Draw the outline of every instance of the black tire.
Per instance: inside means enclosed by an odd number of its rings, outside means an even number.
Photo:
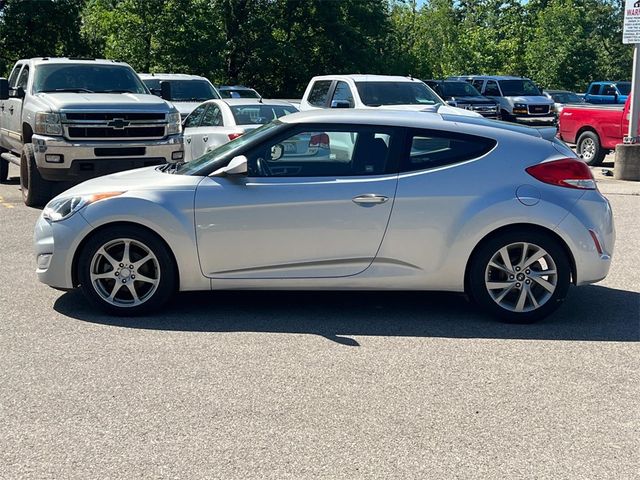
[[[9,162],[6,160],[0,158],[0,183],[4,183],[8,180]],[[0,153],[2,153],[2,150],[0,150]]]
[[[120,316],[132,316],[151,312],[157,310],[170,300],[177,288],[177,269],[173,258],[167,246],[159,237],[143,228],[132,226],[115,226],[96,232],[85,244],[78,259],[78,277],[82,291],[90,302],[109,313]],[[124,260],[124,255],[118,259],[119,240],[131,240],[131,263],[136,264],[136,250],[141,244],[156,256],[138,268],[128,269],[126,265],[116,269],[119,276],[112,284],[112,279],[98,280],[94,284],[91,279],[92,269],[100,268],[100,262],[93,259],[101,248],[106,247],[116,261]],[[156,267],[158,283],[154,291],[150,288],[145,295],[145,283],[134,280],[135,275],[154,277]],[[134,305],[130,289],[135,283],[142,303]],[[104,298],[105,292],[113,294],[115,288],[116,291],[113,304]],[[137,254],[139,259],[144,253],[141,249]],[[130,280],[129,285],[122,281],[126,278]]]
[[[34,149],[32,144],[28,143],[23,146],[20,164],[20,183],[24,204],[30,207],[40,207],[45,205],[52,197],[52,183],[42,178],[36,164]]]
[[[576,145],[576,152],[588,166],[597,166],[602,163],[608,151],[601,147],[600,139],[596,133],[592,131],[584,131],[578,138]]]
[[[469,274],[468,293],[479,306],[489,313],[509,323],[532,323],[549,315],[559,307],[565,299],[569,288],[571,275],[570,261],[564,248],[551,234],[528,229],[518,229],[504,232],[488,238],[479,246],[471,260]],[[524,270],[516,272],[520,256],[512,260],[513,278],[502,270],[488,266],[492,259],[503,247],[511,246],[511,255],[518,254],[517,243],[526,243],[544,249],[555,266],[556,275],[554,279],[547,275],[546,280],[555,281],[555,289],[551,295],[536,281],[532,279],[534,275],[542,266],[548,257],[527,267],[526,271],[532,273],[530,277]],[[524,278],[510,288],[501,289],[491,289],[498,295],[509,289],[504,299],[505,305],[513,300],[513,308],[517,308],[517,301],[522,293],[526,298],[523,311],[514,311],[499,304],[489,292],[488,281],[513,284],[518,281],[520,275]],[[541,299],[546,297],[545,301],[536,308],[526,292],[523,294],[523,288],[531,289],[533,298],[539,292]],[[519,250],[535,252],[533,246]],[[548,265],[546,269],[553,270]]]

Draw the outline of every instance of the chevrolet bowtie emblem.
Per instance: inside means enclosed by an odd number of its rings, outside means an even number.
[[[130,122],[120,118],[116,118],[106,124],[109,126],[115,129],[123,129],[128,126],[129,126]]]

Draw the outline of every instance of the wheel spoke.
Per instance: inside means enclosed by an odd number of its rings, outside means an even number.
[[[96,273],[91,273],[91,280],[93,281],[107,279],[113,279],[114,277],[114,273],[115,272],[111,271],[110,272],[95,274]]]
[[[520,292],[520,294],[517,303],[515,307],[515,311],[520,312],[522,312],[524,308],[527,296],[527,289],[523,287]]]
[[[555,287],[553,284],[546,280],[537,276],[531,276],[530,278],[537,283],[547,290],[548,292],[553,293],[555,289]]]
[[[499,264],[492,261],[492,262],[489,263],[489,266],[500,270],[506,273],[510,274],[514,273],[513,272],[509,270],[504,266]]]
[[[114,300],[116,295],[119,291],[123,284],[116,282],[115,283],[110,294],[108,298],[112,303]]]
[[[522,268],[524,268],[523,265],[525,261],[527,252],[528,252],[529,244],[527,243],[523,243],[522,246],[522,253],[520,262],[517,264]]]
[[[515,284],[512,284],[511,286],[507,288],[496,297],[495,296],[495,300],[497,303],[501,303],[508,293],[512,291],[515,286]]]
[[[139,260],[131,264],[133,265],[135,270],[137,270],[141,266],[147,262],[152,258],[153,258],[151,254],[148,253],[146,256]]]
[[[510,282],[486,282],[487,289],[490,290],[500,290],[511,287],[511,285],[512,287],[514,282],[508,281]]]
[[[129,264],[130,264],[130,250],[131,242],[125,239],[124,243],[124,247],[122,263]]]
[[[118,267],[120,262],[119,262],[115,259],[102,247],[103,248],[99,249],[97,253],[102,256],[111,264],[114,269]]]
[[[536,262],[542,258],[546,255],[546,253],[543,249],[539,249],[539,250],[526,260],[523,264],[521,268],[526,268]]]
[[[504,265],[508,270],[509,272],[513,272],[513,267],[510,259],[508,250],[506,246],[501,249],[500,250],[500,254]]]
[[[152,284],[155,284],[159,281],[156,279],[154,279],[141,274],[137,273],[134,280]]]
[[[538,308],[540,306],[539,305],[531,289],[530,285],[526,285],[525,287],[526,289],[527,295],[533,305],[534,308]]]
[[[557,273],[555,269],[547,269],[549,270],[537,271],[533,271],[528,275],[531,277],[540,277],[554,275]]]
[[[126,285],[134,301],[134,305],[140,303],[140,299],[139,298],[133,282],[130,282],[126,284]]]

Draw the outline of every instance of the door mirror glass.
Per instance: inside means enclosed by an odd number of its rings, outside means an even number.
[[[212,173],[211,176],[238,175],[247,173],[247,157],[243,155],[235,157],[230,161],[228,165],[217,170]]]
[[[9,85],[8,80],[4,78],[0,78],[0,100],[7,100],[9,97]]]
[[[170,101],[172,97],[171,88],[171,83],[167,81],[161,81],[160,84],[161,93],[160,97],[166,100]]]
[[[276,161],[283,157],[284,152],[284,148],[283,144],[276,144],[271,147],[271,161]]]

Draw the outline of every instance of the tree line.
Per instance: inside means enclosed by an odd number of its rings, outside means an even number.
[[[38,56],[70,56],[117,59],[128,62],[139,72],[168,72],[204,75],[216,84],[243,84],[253,86],[266,97],[299,97],[312,75],[340,73],[370,73],[408,75],[423,79],[465,74],[512,74],[530,77],[546,88],[564,88],[583,92],[589,81],[630,79],[632,64],[632,48],[621,43],[624,0],[263,0],[0,0],[0,73],[6,75],[16,59]]]

